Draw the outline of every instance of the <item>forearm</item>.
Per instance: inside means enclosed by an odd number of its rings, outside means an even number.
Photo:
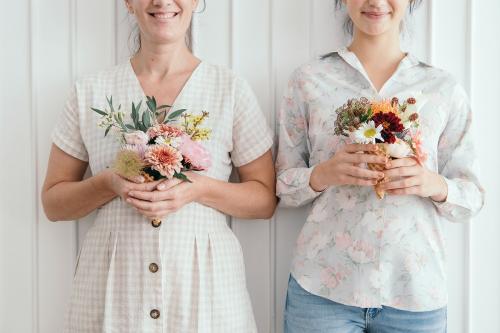
[[[250,181],[239,183],[230,183],[206,177],[203,182],[204,188],[201,196],[198,201],[200,203],[218,210],[228,215],[239,218],[248,219],[266,219],[273,216],[275,209],[277,200],[273,189],[267,188],[264,184],[257,181]]]
[[[42,196],[42,201],[45,212],[50,221],[65,221],[78,219],[87,215],[99,207],[116,197],[116,194],[109,189],[105,184],[105,173],[101,173],[97,175],[80,181],[64,182],[60,182],[45,190]]]

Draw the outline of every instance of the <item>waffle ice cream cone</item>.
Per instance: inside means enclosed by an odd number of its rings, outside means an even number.
[[[385,195],[385,191],[381,189],[379,185],[385,183],[389,181],[389,178],[385,177],[377,181],[379,182],[375,185],[374,186],[374,190],[376,194],[379,199],[383,199]],[[369,154],[371,154],[379,156],[384,156],[389,158],[389,155],[386,150],[384,144],[378,144],[379,150],[374,152],[369,152]],[[367,165],[370,170],[377,171],[384,171],[386,170],[384,166],[385,165],[369,163]]]
[[[140,175],[144,177],[144,183],[153,182],[154,180],[154,178],[150,175],[147,173],[143,171],[140,173],[142,174]]]

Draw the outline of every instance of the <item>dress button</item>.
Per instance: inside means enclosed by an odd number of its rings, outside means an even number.
[[[156,228],[157,228],[161,225],[162,221],[158,219],[153,219],[151,222],[152,226]]]
[[[151,263],[149,266],[149,268],[150,272],[155,273],[157,272],[159,268],[157,264],[155,263]]]
[[[155,309],[151,310],[150,314],[151,318],[156,319],[158,319],[160,316],[160,312],[158,311],[160,310]]]

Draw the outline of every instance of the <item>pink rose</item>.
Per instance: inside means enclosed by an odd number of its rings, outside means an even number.
[[[131,133],[125,133],[124,136],[126,143],[130,145],[134,145],[143,146],[147,144],[149,140],[149,138],[147,134],[141,131],[135,131]]]
[[[181,143],[179,149],[187,163],[191,164],[192,169],[200,171],[208,169],[211,165],[211,157],[208,151],[199,143],[194,141],[187,135],[183,135],[181,138]]]

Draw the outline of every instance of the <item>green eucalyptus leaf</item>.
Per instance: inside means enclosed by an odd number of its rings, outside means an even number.
[[[172,120],[178,117],[184,113],[187,109],[181,109],[177,110],[173,112],[168,114],[168,119],[171,120]]]
[[[174,177],[181,180],[191,183],[192,183],[186,175],[182,173],[179,173],[175,172],[173,176]]]
[[[105,136],[104,134],[105,138],[112,127],[114,125],[109,125],[105,131]]]
[[[144,112],[142,116],[142,121],[144,126],[147,128],[151,127],[151,121],[149,112]]]
[[[159,110],[171,107],[171,105],[162,105],[158,107],[157,106],[156,110]]]
[[[109,115],[107,113],[101,110],[94,108],[91,107],[91,111],[92,110],[101,115],[105,116]]]

